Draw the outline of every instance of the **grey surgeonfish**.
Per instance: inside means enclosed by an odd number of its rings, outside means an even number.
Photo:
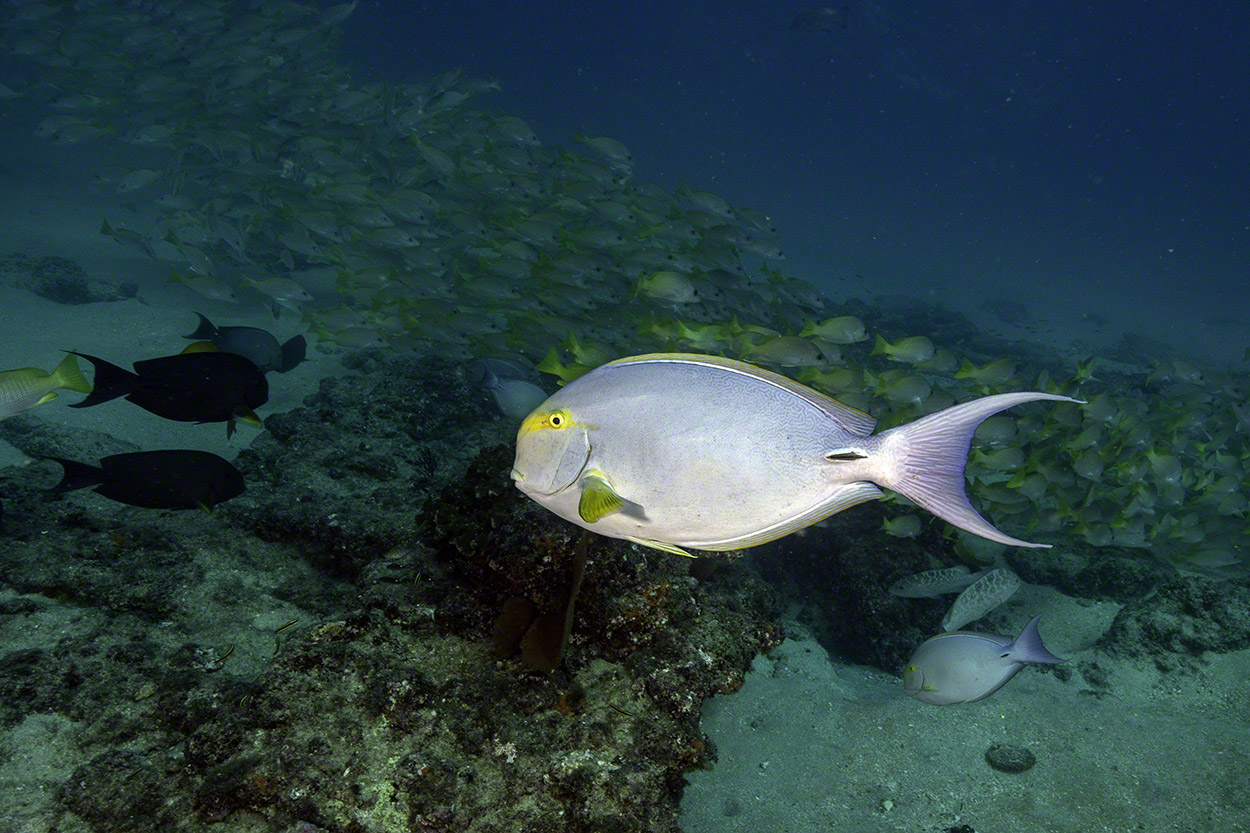
[[[878,486],[892,489],[955,526],[999,543],[1030,547],[1049,546],[1026,542],[1000,532],[978,514],[966,498],[964,470],[973,432],[984,418],[1014,405],[1037,400],[1074,401],[1065,396],[1036,392],[998,394],[960,404],[872,436],[874,418],[780,375],[735,360],[695,354],[652,354],[611,361],[570,382],[526,417],[519,430],[512,478],[523,492],[561,517],[598,533],[681,554],[684,547],[723,551],[750,547],[785,536],[847,508],[883,496]]]
[[[518,422],[522,420],[547,398],[547,393],[539,387],[523,378],[527,372],[504,359],[478,359],[469,363],[466,371],[470,383],[489,391],[501,413]]]
[[[935,705],[944,705],[977,701],[990,696],[1001,688],[1024,667],[1024,663],[1055,664],[1066,662],[1047,651],[1036,628],[1041,615],[1034,617],[1017,637],[957,631],[938,635],[921,644],[914,653],[904,671],[903,679],[905,692],[919,701]]]
[[[197,329],[184,338],[210,341],[222,352],[245,356],[264,372],[287,373],[306,358],[306,341],[304,335],[296,335],[282,344],[267,330],[246,326],[231,326],[217,327],[203,314],[196,312],[200,320]]]

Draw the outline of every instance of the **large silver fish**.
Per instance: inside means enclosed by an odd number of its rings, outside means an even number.
[[[1035,392],[1000,394],[963,403],[873,436],[874,418],[780,375],[732,359],[694,354],[651,354],[612,361],[573,381],[542,403],[520,426],[512,477],[523,492],[561,517],[594,532],[685,555],[682,546],[715,551],[747,548],[780,538],[852,506],[883,496],[878,486],[895,490],[952,524],[993,541],[1025,547],[1045,547],[1003,534],[983,519],[969,503],[964,490],[964,469],[972,435],[982,419],[1014,405],[1035,400],[1076,401],[1064,396]]]

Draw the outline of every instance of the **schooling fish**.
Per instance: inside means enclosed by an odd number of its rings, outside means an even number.
[[[743,549],[777,539],[857,504],[883,496],[877,485],[895,490],[955,526],[999,543],[1030,547],[1050,546],[1022,541],[998,531],[977,513],[964,494],[964,469],[973,431],[984,418],[1014,405],[1037,400],[1074,401],[1064,396],[1035,392],[1000,394],[963,403],[873,436],[874,418],[777,374],[735,360],[695,354],[651,354],[612,361],[572,381],[537,408],[520,426],[512,478],[523,492],[564,519],[601,534],[681,554],[685,546],[709,550]]]
[[[76,461],[53,457],[46,458],[60,463],[65,469],[63,480],[51,490],[57,493],[95,486],[95,492],[115,501],[142,508],[167,509],[207,509],[243,493],[245,486],[241,474],[231,463],[213,453],[191,450],[164,450],[113,455],[103,458],[98,467]]]
[[[304,335],[297,335],[281,344],[272,334],[265,330],[246,326],[231,326],[217,327],[203,314],[196,312],[200,320],[199,325],[195,331],[184,338],[210,341],[222,352],[237,354],[248,358],[263,372],[287,373],[306,358],[306,341]]]
[[[150,412],[167,419],[188,422],[227,422],[227,436],[233,433],[236,419],[261,427],[261,420],[252,410],[268,401],[268,388],[264,374],[246,357],[224,352],[185,352],[180,354],[135,362],[133,373],[97,357],[74,352],[95,366],[94,391],[82,401],[69,407],[90,407],[121,396]]]

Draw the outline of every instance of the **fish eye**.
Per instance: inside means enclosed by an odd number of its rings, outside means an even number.
[[[547,420],[548,425],[552,428],[559,429],[565,427],[568,421],[568,415],[563,411],[555,411],[548,415]]]

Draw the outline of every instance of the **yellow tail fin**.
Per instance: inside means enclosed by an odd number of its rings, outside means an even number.
[[[67,354],[54,371],[52,375],[56,381],[58,387],[84,393],[92,393],[92,387],[87,381],[78,366],[75,355]]]

